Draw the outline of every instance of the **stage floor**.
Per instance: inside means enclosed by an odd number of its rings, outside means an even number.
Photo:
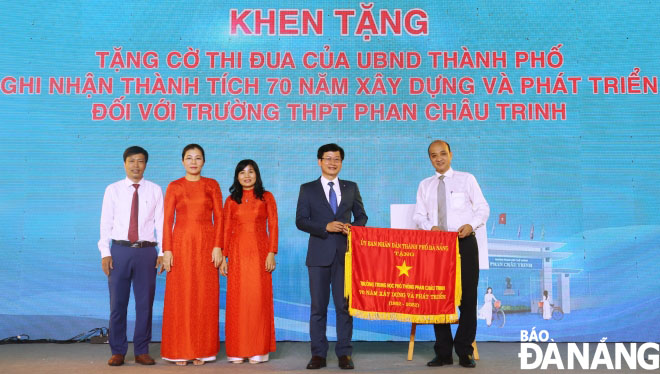
[[[183,373],[191,370],[197,373],[210,373],[227,372],[243,374],[258,373],[310,373],[305,367],[310,357],[309,343],[299,342],[277,342],[277,352],[271,354],[270,362],[255,365],[228,363],[225,358],[223,344],[217,361],[196,367],[190,364],[185,368],[160,360],[160,343],[151,344],[150,354],[157,359],[155,366],[147,367],[133,363],[132,344],[126,357],[127,361],[122,367],[109,367],[106,363],[111,354],[107,344],[98,345],[86,343],[66,344],[16,344],[0,345],[0,373],[8,374],[21,373],[44,373]],[[416,342],[413,361],[406,361],[408,344],[404,342],[355,342],[353,358],[356,366],[355,372],[390,373],[428,373],[432,372],[472,374],[485,373],[564,373],[568,370],[558,370],[554,367],[547,370],[521,370],[518,355],[520,351],[520,343],[478,342],[480,359],[475,369],[467,369],[459,366],[455,356],[453,366],[436,368],[427,367],[426,362],[433,358],[433,342]],[[311,373],[346,372],[338,368],[332,342],[327,367]],[[608,371],[601,365],[599,370],[570,370],[571,373],[602,372]],[[626,369],[622,370],[615,370],[616,373],[649,372],[638,368],[636,371]],[[566,344],[559,343],[561,354],[565,358]]]

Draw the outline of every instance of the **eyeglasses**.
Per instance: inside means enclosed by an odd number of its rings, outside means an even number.
[[[326,157],[321,159],[327,163],[340,163],[342,162],[341,158],[332,158]]]

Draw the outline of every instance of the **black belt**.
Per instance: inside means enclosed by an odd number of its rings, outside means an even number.
[[[154,242],[144,241],[133,242],[122,240],[114,240],[113,238],[112,243],[115,244],[120,245],[126,247],[139,248],[152,247],[156,247],[158,243]]]

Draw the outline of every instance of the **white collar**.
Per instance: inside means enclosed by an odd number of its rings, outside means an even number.
[[[320,179],[323,186],[329,185],[327,184],[330,182],[334,182],[338,187],[338,178],[336,178],[332,180],[330,180],[326,178],[322,175]]]
[[[126,187],[133,187],[133,184],[136,184],[136,183],[131,180],[127,177],[126,177],[124,181]],[[142,185],[144,181],[144,178],[142,178],[137,184],[140,185]]]
[[[444,178],[451,178],[453,176],[454,172],[452,168],[451,167],[443,174],[442,174],[436,171],[436,174],[435,172],[436,177],[439,177],[443,175],[446,177]]]

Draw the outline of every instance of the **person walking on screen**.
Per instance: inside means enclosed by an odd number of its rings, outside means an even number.
[[[111,366],[123,365],[128,348],[126,333],[127,311],[132,285],[134,294],[136,317],[133,340],[134,346],[135,362],[144,365],[156,364],[149,354],[149,345],[152,333],[152,311],[155,292],[157,268],[162,264],[162,250],[157,251],[156,246],[161,247],[163,220],[163,196],[160,186],[144,179],[143,175],[147,165],[148,155],[146,150],[136,145],[126,149],[123,155],[126,178],[110,185],[106,188],[103,200],[100,225],[100,238],[98,245],[102,258],[102,268],[108,279],[110,298],[109,343],[112,355],[107,364]]]
[[[205,152],[199,144],[189,144],[182,150],[182,162],[186,175],[168,184],[165,199],[163,245],[164,255],[163,266],[167,272],[163,317],[161,355],[163,359],[184,367],[190,360],[195,365],[202,365],[206,362],[215,360],[219,347],[219,283],[218,268],[223,260],[222,247],[223,238],[222,223],[223,218],[222,195],[220,187],[216,180],[201,175],[205,160]]]
[[[255,364],[269,361],[269,352],[274,352],[276,348],[272,280],[272,272],[276,267],[275,258],[278,248],[278,222],[276,201],[272,194],[264,189],[258,166],[253,160],[246,159],[239,162],[235,168],[234,181],[230,189],[231,195],[225,201],[224,237],[226,261],[220,266],[221,274],[227,277],[227,296],[225,320],[225,335],[227,359],[233,363],[242,363],[247,359],[250,363]]]
[[[350,181],[337,179],[344,159],[344,150],[336,144],[327,144],[320,147],[317,152],[318,164],[321,170],[321,177],[313,181],[301,185],[296,210],[296,227],[309,234],[308,248],[306,262],[308,269],[311,301],[310,312],[310,333],[312,357],[306,369],[319,369],[326,366],[326,358],[328,347],[328,341],[326,336],[327,310],[331,288],[336,314],[337,341],[335,351],[340,369],[353,369],[351,337],[352,337],[352,318],[349,314],[347,301],[344,297],[344,260],[347,247],[347,234],[351,225],[364,226],[368,220],[357,184]]]
[[[485,319],[488,327],[490,327],[492,322],[493,312],[493,302],[497,300],[492,291],[492,287],[488,287],[485,295],[484,296],[484,305],[479,309],[478,316],[479,319]]]
[[[550,300],[549,294],[547,290],[543,291],[542,309],[542,313],[543,319],[548,320],[552,318],[552,314],[553,308],[551,298]]]
[[[442,140],[435,140],[428,146],[428,154],[432,167],[436,170],[434,175],[421,181],[418,187],[414,219],[418,227],[425,230],[457,231],[459,239],[459,252],[461,260],[461,272],[462,294],[459,323],[455,338],[452,338],[450,324],[434,324],[436,342],[434,346],[435,358],[426,364],[429,366],[453,365],[452,348],[454,348],[459,358],[459,365],[466,367],[475,367],[472,343],[476,337],[477,315],[477,289],[479,274],[478,245],[473,231],[485,224],[491,211],[474,176],[465,172],[456,171],[451,168],[452,154],[449,144]]]

